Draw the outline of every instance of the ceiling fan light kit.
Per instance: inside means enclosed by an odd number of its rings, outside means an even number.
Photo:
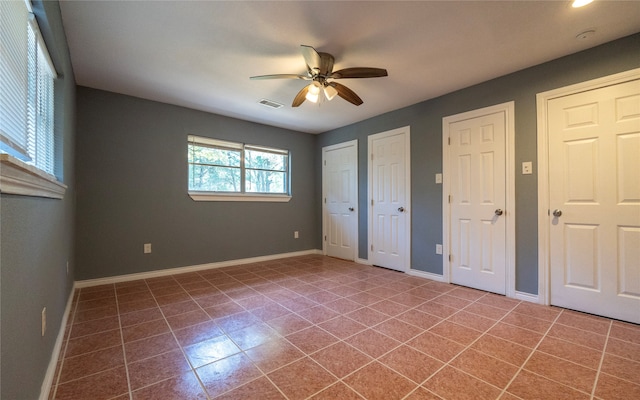
[[[307,92],[305,96],[306,100],[307,100],[314,103],[318,102],[319,94],[321,90],[321,87],[319,83],[320,82],[314,81],[308,86],[308,88]]]
[[[320,102],[323,96],[330,102],[336,95],[357,106],[363,104],[362,100],[354,91],[343,85],[332,80],[339,79],[371,78],[388,76],[386,69],[366,67],[360,67],[348,68],[333,72],[334,58],[331,54],[318,52],[312,46],[301,45],[301,51],[307,66],[307,74],[303,75],[289,74],[264,75],[249,77],[253,80],[270,79],[295,79],[310,80],[311,83],[302,88],[295,97],[292,103],[292,107],[298,107],[306,100],[315,103]]]

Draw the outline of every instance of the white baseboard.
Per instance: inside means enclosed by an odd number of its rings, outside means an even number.
[[[447,283],[443,275],[436,274],[424,271],[413,269],[407,270],[407,274],[414,276],[420,277],[435,281]]]
[[[38,400],[47,400],[49,397],[49,393],[53,384],[57,365],[64,339],[65,332],[73,301],[75,289],[75,284],[70,292],[63,316],[60,327],[45,376],[41,388],[41,392]]]
[[[322,251],[317,249],[309,250],[248,258],[232,260],[196,265],[165,269],[139,273],[130,274],[101,278],[78,281],[75,282],[75,288],[81,288],[142,279],[146,279],[170,275],[213,269],[242,264],[270,261],[278,259],[292,257],[308,255],[322,255]]]
[[[514,297],[519,300],[535,303],[539,304],[539,299],[538,295],[532,294],[529,293],[516,291]]]

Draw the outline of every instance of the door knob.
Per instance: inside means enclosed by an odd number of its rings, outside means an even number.
[[[400,212],[404,212],[405,211],[404,207],[399,207],[398,210]]]
[[[553,214],[554,217],[560,217],[562,215],[562,211],[559,209],[555,209],[552,214]]]
[[[350,211],[354,211],[354,208],[353,207],[349,207],[348,210]]]
[[[499,216],[503,215],[503,210],[501,209],[496,209],[495,211],[495,215]]]

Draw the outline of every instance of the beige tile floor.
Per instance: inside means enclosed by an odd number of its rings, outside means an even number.
[[[80,289],[76,291],[50,399],[156,399],[291,399],[386,399],[640,399],[640,326],[553,307],[545,307],[463,287],[436,282],[388,270],[317,256],[306,256]]]

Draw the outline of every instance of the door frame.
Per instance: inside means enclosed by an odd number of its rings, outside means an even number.
[[[550,211],[549,190],[549,154],[548,103],[554,99],[582,92],[589,91],[626,82],[640,78],[640,68],[627,71],[551,90],[536,94],[537,123],[538,188],[538,303],[550,306],[550,265],[550,220],[549,215]]]
[[[449,116],[443,118],[442,146],[443,162],[442,166],[443,182],[442,194],[443,216],[443,282],[451,283],[450,263],[448,255],[451,255],[450,240],[451,208],[449,201],[450,189],[450,180],[449,125],[454,122],[480,117],[484,115],[500,112],[505,112],[505,155],[506,159],[505,168],[505,226],[506,230],[505,241],[505,292],[507,297],[516,297],[515,278],[515,190],[515,102],[512,101],[482,108]]]
[[[355,157],[355,191],[354,189],[355,197],[354,201],[356,210],[353,229],[352,228],[353,235],[352,239],[353,247],[352,261],[356,261],[358,258],[358,223],[359,217],[358,186],[358,139],[323,147],[322,150],[322,197],[321,201],[322,209],[322,249],[323,255],[327,255],[326,241],[327,229],[327,224],[326,205],[325,201],[327,193],[326,175],[325,172],[326,161],[325,154],[330,151],[336,150],[342,148],[352,147]]]
[[[372,222],[373,220],[373,210],[371,205],[373,198],[372,189],[373,191],[372,154],[373,150],[372,145],[374,140],[380,138],[388,137],[404,133],[405,137],[405,203],[406,201],[405,212],[406,219],[404,235],[406,239],[404,248],[405,256],[403,272],[408,272],[411,268],[411,174],[411,165],[410,152],[411,148],[410,125],[374,134],[368,135],[367,160],[368,181],[367,194],[367,224],[368,236],[367,251],[369,264],[372,264],[373,253],[371,249],[373,238]]]

